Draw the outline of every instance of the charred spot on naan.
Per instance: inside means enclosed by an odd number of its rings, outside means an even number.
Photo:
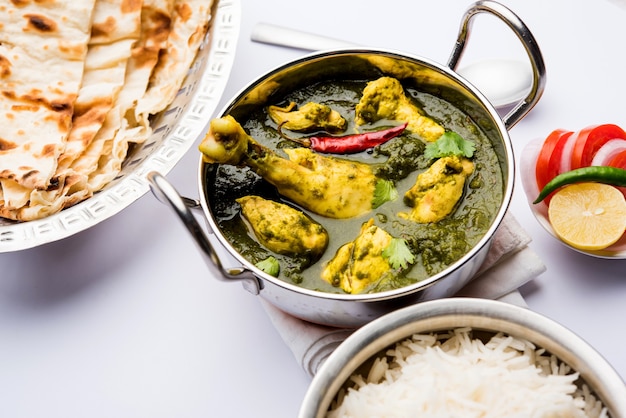
[[[15,103],[10,108],[17,112],[36,112],[40,106],[44,106],[54,112],[46,120],[58,121],[60,129],[70,129],[72,113],[74,109],[73,105],[76,95],[71,94],[64,97],[59,97],[50,101],[43,95],[41,90],[33,89],[26,94],[19,96],[13,91],[3,91],[2,95]]]
[[[57,147],[53,144],[47,144],[49,145],[45,145],[42,149],[41,156],[44,157],[55,155],[57,154]]]
[[[159,10],[153,10],[149,16],[149,19],[153,22],[151,27],[146,31],[146,39],[154,40],[152,42],[158,45],[166,41],[168,36],[169,36],[171,24],[171,19],[170,15],[163,12]]]
[[[53,191],[59,189],[61,182],[59,178],[60,177],[54,177],[50,180],[50,184],[48,188],[46,189],[49,191]]]
[[[21,183],[28,183],[29,179],[35,176],[39,173],[39,171],[30,167],[20,167],[21,169],[26,170],[23,175],[19,178],[16,180],[20,180]]]
[[[0,55],[0,78],[6,78],[10,76],[11,74],[11,62],[4,56]]]
[[[147,8],[142,13],[142,24],[145,29],[142,33],[141,39],[137,46],[133,49],[132,53],[134,64],[136,68],[147,68],[152,69],[158,59],[158,54],[164,46],[170,33],[171,22],[171,18],[170,14],[158,9],[153,9]]]
[[[57,23],[53,20],[43,15],[25,14],[24,16],[27,20],[27,24],[23,31],[28,31],[29,29],[33,29],[38,32],[50,33],[51,32],[56,32],[58,29]]]
[[[17,148],[18,145],[14,142],[0,138],[0,152],[7,151]]]
[[[94,23],[92,26],[92,38],[104,37],[114,29],[117,25],[117,20],[110,18],[101,23]]]

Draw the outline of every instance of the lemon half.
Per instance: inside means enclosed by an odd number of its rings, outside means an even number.
[[[575,248],[583,250],[600,250],[608,247],[620,239],[626,229],[626,200],[621,192],[616,188],[610,185],[599,183],[579,183],[566,186],[556,192],[550,201],[548,213],[550,222],[557,236],[566,243]]]

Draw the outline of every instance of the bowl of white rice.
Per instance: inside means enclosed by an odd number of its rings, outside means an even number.
[[[568,329],[553,320],[525,308],[497,301],[469,298],[449,298],[425,302],[392,312],[360,328],[341,344],[325,362],[313,379],[300,409],[299,418],[444,417],[626,417],[626,384],[612,366],[588,343]]]

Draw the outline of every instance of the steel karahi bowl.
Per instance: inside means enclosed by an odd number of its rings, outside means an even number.
[[[626,417],[626,386],[617,372],[596,350],[580,337],[562,325],[542,315],[525,308],[503,302],[484,299],[466,298],[449,298],[418,304],[392,312],[362,327],[346,339],[328,358],[315,375],[302,403],[298,418],[320,418],[325,416],[337,394],[349,378],[362,365],[391,347],[415,334],[437,333],[463,327],[491,334],[501,332],[514,338],[524,339],[543,349],[580,374],[576,384],[587,386],[596,400],[600,400],[611,417]]]
[[[278,97],[306,86],[312,86],[322,80],[371,80],[383,74],[395,77],[410,85],[455,105],[469,116],[487,136],[496,153],[503,178],[503,196],[494,218],[485,234],[466,254],[443,270],[421,281],[399,288],[376,293],[346,294],[310,290],[264,272],[236,249],[222,230],[214,213],[212,201],[216,201],[216,173],[220,165],[206,162],[200,157],[198,180],[200,203],[211,234],[207,236],[188,207],[189,200],[185,201],[159,172],[150,173],[149,177],[154,194],[164,202],[170,204],[186,226],[205,256],[211,276],[224,281],[241,282],[247,290],[293,316],[315,323],[343,327],[358,327],[392,310],[419,302],[453,295],[472,279],[487,256],[494,234],[504,218],[512,196],[514,179],[514,157],[508,131],[529,112],[541,97],[545,84],[545,68],[541,53],[530,31],[516,15],[502,4],[491,1],[482,1],[472,4],[463,16],[460,32],[447,66],[436,63],[429,59],[401,52],[370,48],[342,49],[317,52],[284,64],[253,81],[246,87],[220,112],[220,116],[229,115],[240,121],[246,120],[246,114],[269,104]],[[505,21],[521,41],[526,50],[533,69],[533,85],[528,95],[513,107],[506,116],[501,117],[482,92],[455,72],[468,38],[470,23],[473,17],[484,12],[494,15]]]
[[[152,121],[153,133],[145,142],[131,151],[124,161],[121,173],[102,190],[86,200],[43,219],[25,222],[17,222],[0,218],[0,253],[22,250],[63,239],[87,229],[115,215],[130,205],[150,190],[146,174],[154,170],[167,174],[185,154],[204,131],[207,123],[206,116],[213,113],[222,97],[234,60],[239,33],[241,10],[239,0],[216,0],[212,10],[210,27],[200,48],[174,101]]]

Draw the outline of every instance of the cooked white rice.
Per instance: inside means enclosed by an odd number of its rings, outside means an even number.
[[[398,344],[383,356],[376,359],[367,376],[353,375],[351,379],[355,386],[339,394],[339,406],[327,413],[327,418],[408,417],[557,417],[609,417],[606,409],[590,392],[586,386],[579,387],[576,383],[579,374],[557,359],[527,341],[502,334],[495,335],[486,343],[474,337],[470,328],[460,328],[444,334],[416,335]]]

